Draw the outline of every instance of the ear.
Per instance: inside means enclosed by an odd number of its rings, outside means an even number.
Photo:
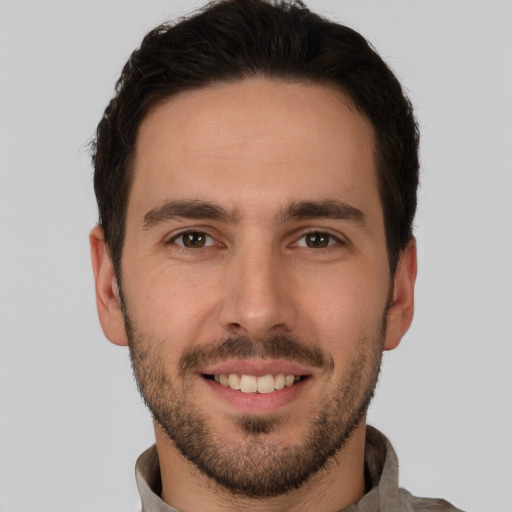
[[[401,254],[397,267],[393,281],[393,290],[390,307],[388,313],[387,327],[384,345],[384,350],[391,350],[397,347],[401,339],[409,328],[412,322],[414,311],[414,289],[417,272],[417,256],[416,241],[412,239]]]
[[[95,285],[97,309],[101,326],[106,337],[113,343],[117,345],[127,345],[128,341],[126,333],[124,319],[122,311],[119,290],[113,267],[104,238],[104,234],[101,226],[96,226],[91,231],[89,237]]]

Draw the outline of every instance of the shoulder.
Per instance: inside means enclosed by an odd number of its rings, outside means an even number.
[[[426,512],[430,511],[441,512],[463,512],[462,510],[454,506],[444,499],[432,498],[423,498],[414,496],[405,489],[400,489],[400,498],[402,507],[400,510],[407,512]]]

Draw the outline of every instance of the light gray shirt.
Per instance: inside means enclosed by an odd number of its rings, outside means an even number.
[[[399,488],[398,481],[398,462],[396,454],[389,440],[375,428],[368,426],[366,433],[365,462],[365,474],[369,491],[363,496],[359,502],[339,512],[416,512],[425,511],[448,512],[463,512],[444,500],[440,499],[414,497],[406,490]],[[159,496],[161,491],[160,471],[156,447],[152,446],[140,456],[136,464],[136,479],[142,502],[142,512],[180,512],[164,502]]]

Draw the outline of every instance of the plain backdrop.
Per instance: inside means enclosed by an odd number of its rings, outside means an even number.
[[[144,35],[152,26],[195,9],[203,2],[182,0],[54,1],[0,0],[0,512],[133,512],[140,508],[133,473],[136,456],[154,441],[151,422],[134,386],[127,350],[107,343],[97,322],[87,235],[97,218],[87,147],[123,64]],[[511,116],[512,110],[512,1],[428,0],[309,0],[307,5],[364,33],[402,80],[415,106],[422,132],[420,205],[415,228],[420,252],[416,315],[413,326],[396,351],[386,354],[379,387],[368,420],[388,435],[399,454],[401,484],[419,496],[440,496],[471,512],[512,512],[512,200]]]

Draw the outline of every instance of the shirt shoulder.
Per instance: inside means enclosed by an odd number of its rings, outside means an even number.
[[[401,488],[400,491],[400,497],[402,508],[400,509],[404,512],[426,512],[430,511],[441,512],[463,512],[462,510],[454,506],[446,500],[437,498],[423,498],[414,496],[406,490]]]

